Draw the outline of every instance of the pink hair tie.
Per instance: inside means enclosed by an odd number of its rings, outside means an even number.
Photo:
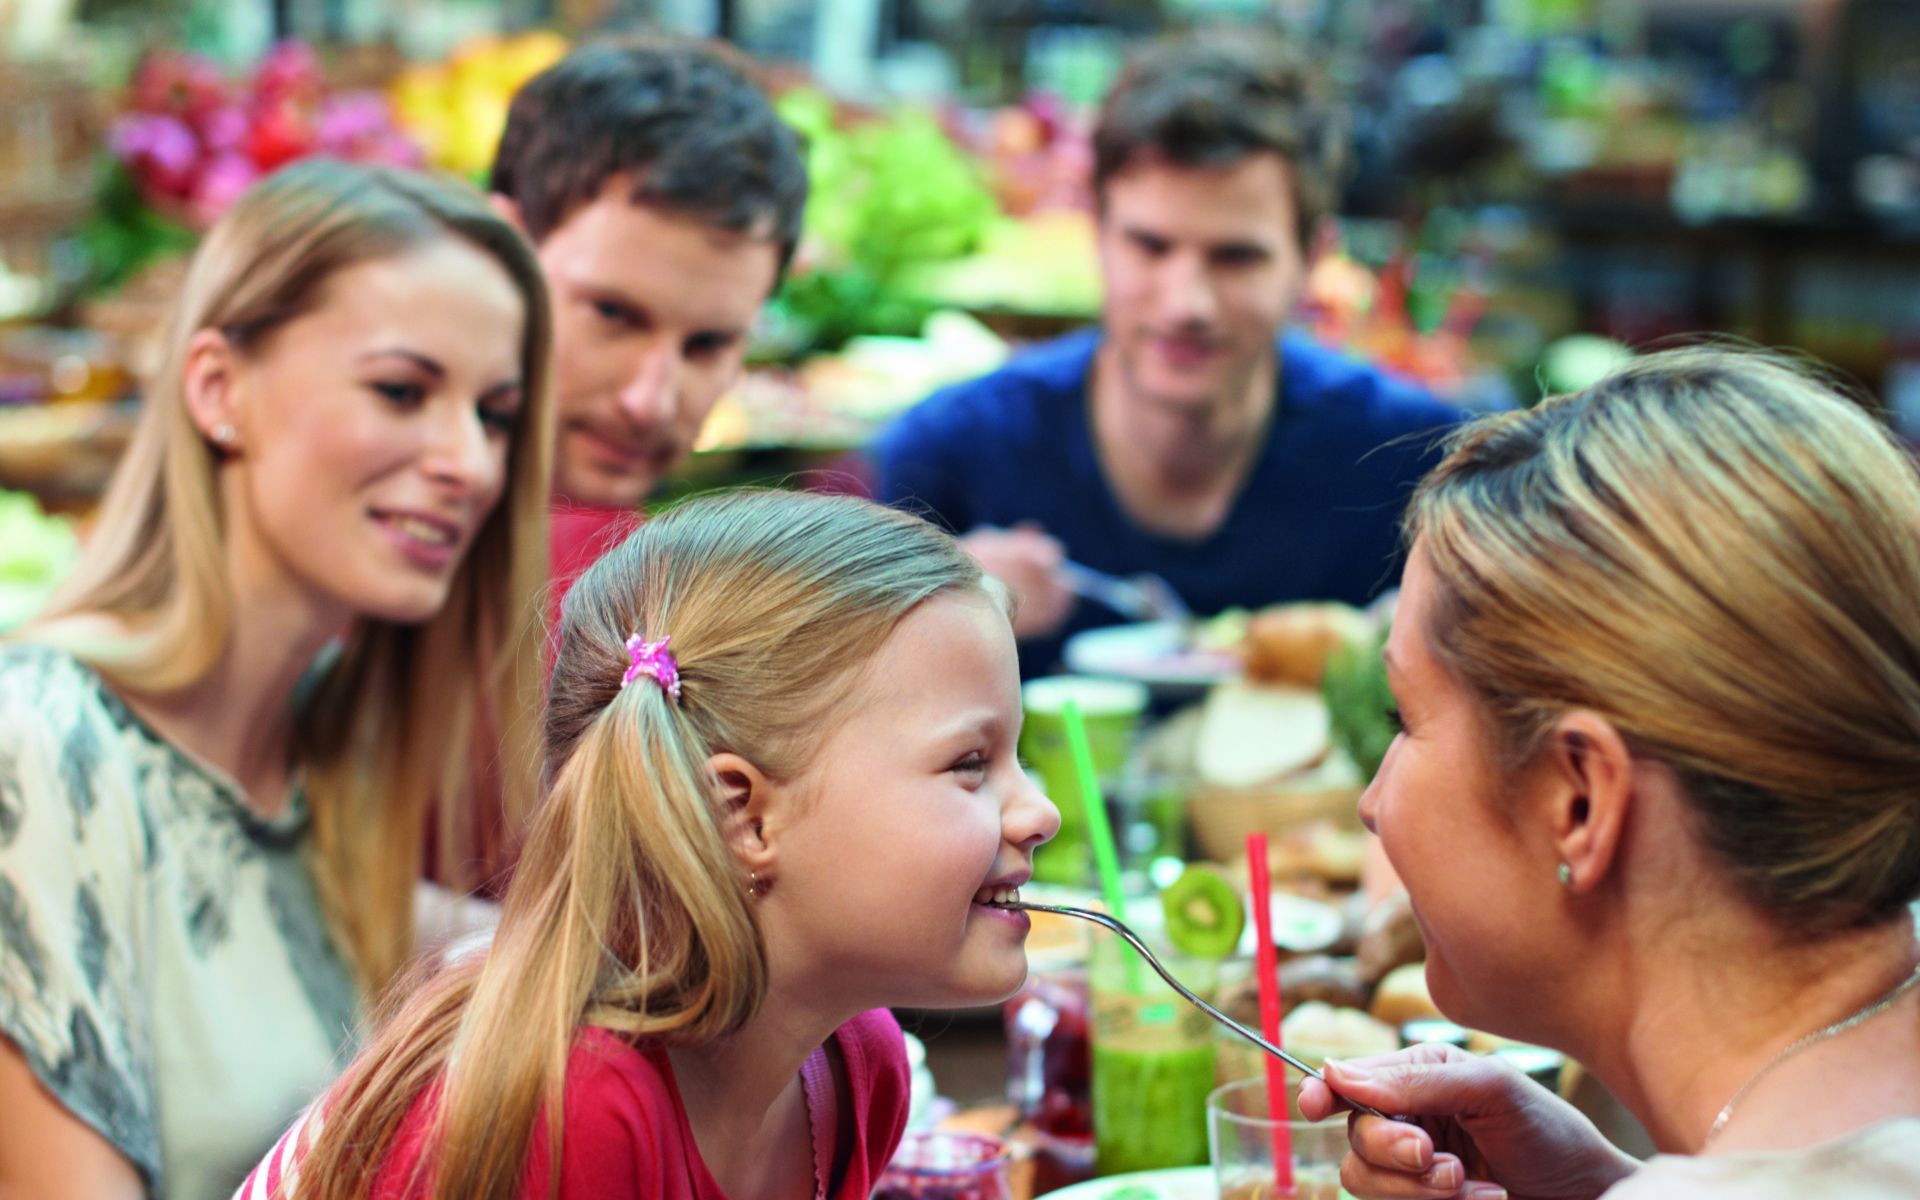
[[[625,643],[631,663],[623,675],[621,686],[622,691],[637,678],[645,674],[654,678],[669,697],[676,702],[680,701],[681,689],[677,660],[667,649],[671,636],[664,637],[656,642],[647,642],[637,631]]]

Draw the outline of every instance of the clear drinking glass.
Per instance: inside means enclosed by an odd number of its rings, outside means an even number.
[[[1221,1200],[1352,1200],[1339,1184],[1340,1165],[1349,1147],[1345,1115],[1321,1122],[1291,1120],[1276,1123],[1270,1116],[1265,1078],[1259,1077],[1220,1086],[1206,1097],[1209,1151]],[[1293,1186],[1290,1191],[1277,1186],[1275,1134],[1277,1124],[1285,1124],[1291,1144]]]

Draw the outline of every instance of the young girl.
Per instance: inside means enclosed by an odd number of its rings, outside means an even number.
[[[1016,650],[1003,603],[958,544],[922,520],[851,498],[742,492],[690,502],[655,518],[587,572],[565,599],[545,727],[549,792],[531,828],[490,953],[459,962],[422,987],[241,1191],[247,1197],[567,1197],[734,1200],[867,1196],[906,1119],[907,1073],[899,1030],[881,1007],[989,1004],[1024,980],[1026,915],[997,906],[1029,878],[1031,851],[1055,832],[1058,815],[1022,773],[1014,754],[1021,718]]]
[[[370,996],[409,955],[425,800],[458,785],[476,702],[511,712],[538,699],[537,595],[545,566],[547,309],[540,269],[523,241],[469,190],[425,177],[316,161],[292,167],[243,196],[203,243],[182,292],[168,354],[80,563],[47,614],[0,650],[0,1186],[6,1196],[203,1197],[227,1191],[332,1074]]]

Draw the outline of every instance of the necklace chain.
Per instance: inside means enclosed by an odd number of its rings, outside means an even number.
[[[1847,1017],[1804,1036],[1787,1046],[1760,1068],[1738,1089],[1717,1114],[1702,1145],[1709,1144],[1724,1130],[1739,1103],[1757,1083],[1785,1060],[1818,1043],[1847,1031],[1885,1012],[1920,981],[1920,965],[1888,993]]]

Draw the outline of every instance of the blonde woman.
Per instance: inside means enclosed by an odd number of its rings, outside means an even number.
[[[547,304],[538,266],[523,242],[466,189],[419,176],[317,161],[290,168],[255,187],[208,236],[185,282],[169,351],[81,564],[45,615],[0,651],[0,1153],[0,1191],[11,1197],[206,1197],[231,1187],[290,1116],[329,1080],[364,1006],[408,955],[426,800],[460,785],[476,704],[528,712],[538,693],[537,594],[545,567]]]
[[[953,540],[922,520],[852,498],[742,492],[691,501],[652,520],[588,570],[566,596],[545,731],[549,792],[530,828],[491,949],[429,980],[252,1176],[243,1197],[630,1200],[866,1200],[905,1123],[909,1086],[904,1043],[886,1005],[955,1006],[998,1002],[1025,979],[1026,914],[1000,906],[1030,875],[1032,849],[1055,832],[1059,817],[1018,768],[1018,657],[1002,597]]]
[[[1437,1004],[1458,1022],[1565,1050],[1589,1066],[1640,1119],[1662,1153],[1642,1165],[1615,1150],[1570,1108],[1499,1064],[1429,1049],[1329,1067],[1333,1090],[1412,1121],[1354,1118],[1344,1184],[1359,1197],[1883,1198],[1920,1196],[1920,956],[1909,906],[1920,893],[1920,481],[1913,463],[1863,410],[1791,365],[1759,355],[1700,349],[1649,355],[1585,391],[1470,427],[1416,495],[1408,522],[1414,544],[1387,662],[1405,728],[1360,807],[1407,886],[1428,945],[1427,977]],[[1317,1082],[1303,1090],[1302,1109],[1324,1114],[1332,1102]]]

